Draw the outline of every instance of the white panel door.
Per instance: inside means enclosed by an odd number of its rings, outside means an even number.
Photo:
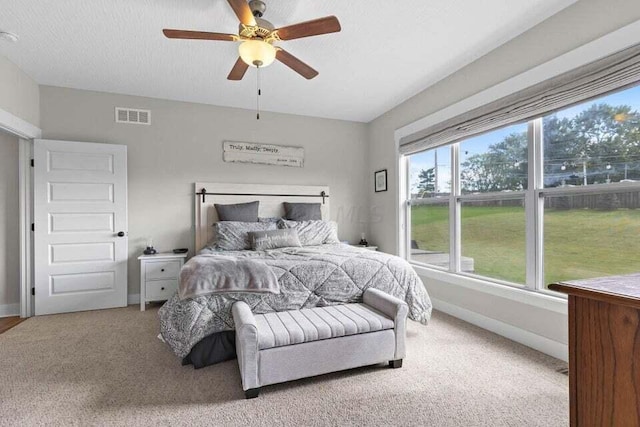
[[[34,140],[34,222],[35,315],[39,315],[127,306],[127,146],[106,144],[44,140]]]

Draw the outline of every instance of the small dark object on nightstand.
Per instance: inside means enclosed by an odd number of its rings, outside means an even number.
[[[186,253],[188,252],[188,248],[176,248],[178,249],[173,249],[173,253],[177,254],[181,254]]]

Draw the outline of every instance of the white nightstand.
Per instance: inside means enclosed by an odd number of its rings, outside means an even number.
[[[177,290],[180,270],[188,253],[181,254],[167,253],[159,253],[154,255],[142,255],[137,258],[140,260],[140,307],[141,311],[145,311],[145,303],[153,301],[161,301],[169,299]]]
[[[355,245],[351,245],[351,246],[360,248],[369,250],[376,251],[378,250],[378,247],[376,246],[369,246]]]

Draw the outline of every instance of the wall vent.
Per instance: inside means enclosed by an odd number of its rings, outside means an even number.
[[[150,110],[133,109],[131,108],[115,107],[115,119],[116,123],[122,123],[137,124],[150,125],[150,120],[151,114]]]

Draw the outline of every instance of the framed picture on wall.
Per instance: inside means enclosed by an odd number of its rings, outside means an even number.
[[[388,170],[385,169],[374,172],[374,176],[375,192],[378,192],[387,191],[387,171]]]

